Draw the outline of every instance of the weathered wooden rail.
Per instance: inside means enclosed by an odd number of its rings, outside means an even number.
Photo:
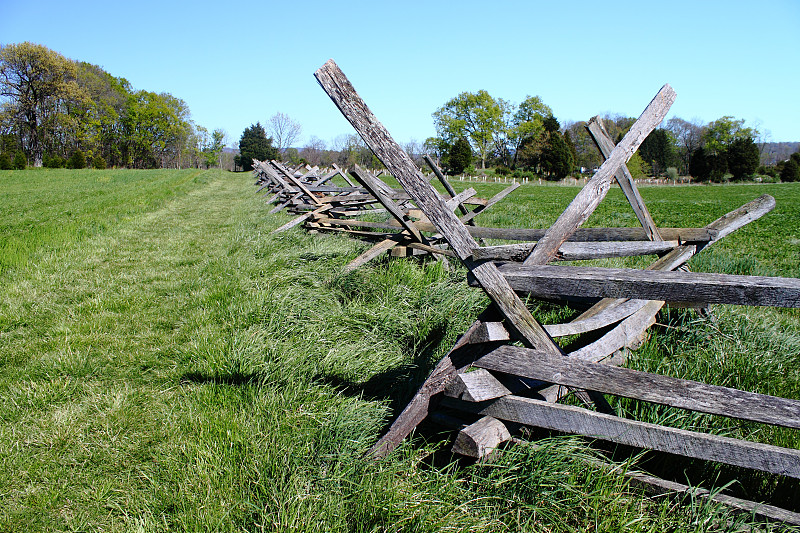
[[[401,186],[421,216],[409,224],[409,210],[394,214],[389,222],[342,221],[340,226],[402,231],[427,246],[423,232],[436,232],[469,271],[471,281],[485,291],[492,303],[442,359],[370,452],[376,458],[390,453],[424,418],[435,416],[438,406],[453,409],[475,422],[460,426],[454,445],[455,451],[481,459],[510,438],[519,425],[532,426],[747,468],[800,479],[800,450],[641,422],[613,415],[604,395],[611,394],[695,411],[800,429],[800,401],[747,392],[622,368],[626,348],[637,344],[666,302],[696,305],[711,303],[800,307],[800,279],[690,273],[685,265],[692,256],[773,209],[774,198],[763,196],[700,228],[658,228],[624,165],[644,139],[663,120],[676,94],[665,84],[617,146],[611,142],[598,120],[591,121],[588,128],[606,161],[551,227],[544,230],[508,230],[465,225],[463,205],[448,204],[377,120],[333,60],[314,73],[319,84]],[[603,199],[615,178],[643,227],[586,229],[580,228]],[[560,300],[589,297],[596,303],[570,323],[543,325],[536,321],[517,293]],[[553,261],[632,256],[657,254],[658,258],[645,271],[550,265]],[[799,514],[728,497],[714,497],[734,506],[787,522],[800,524]],[[591,333],[583,344],[566,354],[553,338]],[[483,247],[475,239],[483,237],[530,241],[519,245]],[[642,475],[648,484],[682,491],[679,485]],[[583,407],[557,403],[570,391],[582,401]],[[329,223],[331,217],[323,214],[316,224]],[[362,185],[371,181],[369,176],[361,175]]]

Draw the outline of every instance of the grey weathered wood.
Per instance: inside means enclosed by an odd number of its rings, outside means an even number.
[[[510,340],[510,334],[504,326],[502,322],[483,322],[477,331],[472,336],[472,343],[483,343]]]
[[[642,241],[648,239],[642,228],[579,228],[566,242]],[[473,238],[483,238],[520,241],[535,241],[543,236],[546,230],[535,228],[498,228],[474,226],[466,226],[467,231]],[[707,228],[659,228],[665,240],[687,242],[709,242],[713,237]],[[349,221],[342,221],[342,224],[383,229],[399,228],[400,224],[393,221],[385,222]],[[415,222],[415,226],[421,231],[430,232],[438,232],[435,224],[423,222]]]
[[[451,198],[456,197],[456,193],[451,184],[447,180],[443,173],[428,154],[424,154],[423,158],[432,170],[434,174],[443,186]],[[463,215],[466,215],[469,211],[462,205],[460,203],[458,207]]]
[[[271,232],[272,234],[281,232],[289,229],[296,226],[309,219],[319,215],[329,210],[334,206],[329,204],[328,205],[324,205],[314,211],[311,211],[304,214],[296,217],[282,226],[276,229]]]
[[[723,304],[796,308],[800,306],[800,279],[792,278],[736,275],[660,270],[645,270],[553,265],[527,266],[517,263],[504,263],[499,265],[500,271],[515,290],[544,298],[560,298],[574,296],[593,298],[627,298],[676,302],[693,302]]]
[[[587,361],[572,357],[554,357],[538,353],[534,350],[504,344],[473,362],[474,366],[481,368],[567,386],[589,388],[602,392],[689,410],[793,428],[800,429],[800,401],[705,384],[700,382],[659,375]],[[461,395],[460,399],[471,401],[469,397]]]
[[[734,231],[770,212],[775,206],[775,199],[767,194],[762,196],[724,215],[706,226],[711,238],[707,243],[697,243],[702,247],[708,247]],[[693,255],[699,251],[698,246],[687,244],[673,250],[646,268],[650,270],[674,270],[687,262]],[[573,321],[578,322],[595,317],[595,321],[605,313],[611,320],[608,324],[615,322],[619,313],[612,308],[619,305],[626,299],[603,299]],[[627,342],[629,335],[626,331],[619,336],[613,331],[606,335],[611,338],[616,336],[620,342]],[[617,348],[613,348],[608,354],[625,345],[617,342],[610,342],[609,347],[619,344]],[[665,231],[662,227],[661,232],[663,238]],[[682,239],[687,242],[693,239]],[[656,313],[659,309],[655,309],[652,313]],[[643,307],[644,302],[640,301]]]
[[[355,185],[352,181],[347,175],[347,173],[336,164],[334,163],[332,166],[345,181],[351,186],[355,186]]]
[[[315,74],[317,81],[370,148],[409,194],[437,229],[447,240],[453,250],[465,265],[480,282],[485,291],[520,335],[526,344],[553,353],[561,353],[560,349],[532,316],[526,306],[513,291],[492,263],[475,264],[471,257],[471,251],[477,244],[464,225],[446,205],[441,197],[427,181],[419,170],[367,107],[344,74],[333,61],[329,60]]]
[[[473,371],[464,373],[459,373],[456,377],[446,388],[444,392],[446,396],[448,396],[472,402],[480,402],[493,399],[510,394],[512,392],[508,389],[489,372],[482,367]]]
[[[667,84],[660,90],[622,140],[614,149],[592,178],[582,189],[538,243],[531,254],[524,262],[528,265],[542,265],[547,263],[558,250],[561,244],[589,217],[605,196],[610,187],[611,179],[621,164],[625,163],[654,128],[663,120],[676,97],[674,90]]]
[[[353,174],[370,192],[384,207],[388,212],[392,214],[398,223],[408,231],[413,238],[419,242],[426,243],[427,241],[414,224],[400,208],[386,194],[378,185],[378,180],[369,173],[356,166],[352,172]]]
[[[562,432],[581,435],[626,445],[682,455],[687,457],[714,461],[796,478],[800,478],[800,450],[790,449],[759,443],[656,425],[622,418],[575,407],[511,395],[483,403],[474,403],[446,398],[446,405],[481,415]]]
[[[566,242],[562,244],[553,259],[567,261],[663,254],[678,246],[678,241],[630,241],[604,242]],[[483,247],[473,250],[473,258],[477,261],[489,260],[498,261],[523,261],[534,248],[535,243],[522,243],[516,244]]]
[[[478,193],[471,187],[459,193],[454,196],[446,201],[446,204],[451,210],[459,207],[463,207],[463,203],[470,198],[476,195]]]
[[[659,232],[636,186],[632,176],[626,166],[622,164],[615,175],[616,180],[629,202],[641,224],[652,241],[661,241]],[[599,117],[594,117],[587,123],[586,128],[604,158],[609,157],[614,148],[614,144],[605,129]]]
[[[511,434],[503,422],[494,418],[489,416],[485,416],[476,422],[459,431],[452,448],[452,452],[477,459],[481,459],[487,456],[501,444],[511,439]]]
[[[485,205],[479,206],[465,215],[463,215],[460,219],[462,223],[467,224],[471,222],[473,218],[489,208],[503,199],[520,186],[522,185],[518,183],[514,183],[514,184],[501,191],[488,200]]]
[[[390,237],[381,241],[354,259],[344,267],[344,272],[350,272],[356,269],[382,254],[398,245],[398,239]]]
[[[483,354],[483,345],[474,345],[470,343],[470,338],[473,332],[480,326],[482,319],[478,318],[436,366],[420,387],[411,400],[394,421],[386,433],[369,450],[368,455],[377,458],[384,457],[393,451],[397,446],[428,414],[435,397],[440,394],[455,377],[460,372],[476,358]]]
[[[648,302],[644,300],[634,300],[622,299],[612,306],[601,311],[594,315],[578,320],[562,324],[544,325],[546,331],[553,337],[560,337],[585,333],[603,328],[623,320],[639,310]]]

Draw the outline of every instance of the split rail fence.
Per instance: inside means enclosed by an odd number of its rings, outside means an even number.
[[[359,187],[338,167],[318,177],[316,170],[287,169],[277,162],[256,162],[259,183],[271,193],[276,211],[287,207],[297,216],[276,232],[304,223],[309,230],[342,232],[379,241],[347,267],[352,270],[389,249],[419,252],[458,259],[468,269],[470,283],[483,289],[492,301],[438,364],[370,452],[376,459],[389,454],[426,418],[447,423],[455,419],[440,410],[459,414],[453,451],[482,460],[522,427],[535,427],[800,479],[800,450],[638,421],[614,415],[605,395],[614,395],[668,406],[800,430],[800,401],[623,368],[628,348],[637,346],[663,306],[670,304],[703,308],[711,303],[800,308],[800,279],[689,272],[686,263],[691,257],[774,209],[775,200],[766,194],[700,228],[657,228],[625,165],[647,135],[662,121],[677,96],[668,84],[661,89],[621,141],[614,145],[599,119],[592,119],[586,127],[606,160],[550,228],[542,229],[486,228],[475,225],[474,217],[514,191],[516,184],[487,200],[477,198],[472,188],[457,195],[431,160],[427,162],[450,196],[444,198],[374,116],[332,59],[315,73],[316,80],[403,189],[392,189],[375,174],[360,168],[351,170]],[[620,186],[641,224],[641,228],[581,228],[615,181]],[[568,323],[542,325],[535,319],[519,295],[564,302],[593,302],[587,311]],[[800,524],[800,514],[719,494],[705,495],[738,509],[785,523]],[[551,262],[648,255],[658,257],[644,270],[555,265]],[[693,490],[686,486],[636,472],[630,476],[660,492]],[[586,341],[566,353],[553,339],[574,335]],[[482,246],[477,240],[486,238],[524,242],[498,246]],[[351,187],[324,185],[336,174],[347,180]],[[583,407],[558,403],[569,393],[579,399]],[[373,222],[368,215],[388,212],[389,221]]]

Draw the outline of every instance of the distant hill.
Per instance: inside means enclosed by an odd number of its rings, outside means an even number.
[[[772,142],[768,143],[765,143],[761,152],[761,164],[766,165],[773,165],[781,161],[787,160],[791,154],[797,152],[800,148],[800,142]]]

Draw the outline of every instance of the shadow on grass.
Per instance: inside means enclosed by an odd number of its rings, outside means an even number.
[[[409,337],[404,341],[405,346],[403,351],[412,353],[412,361],[375,374],[365,382],[355,382],[334,374],[321,373],[314,376],[314,381],[329,385],[345,395],[363,398],[372,401],[390,401],[390,407],[393,413],[398,414],[410,400],[421,384],[428,376],[439,360],[432,359],[439,351],[442,342],[446,336],[448,324],[444,321],[435,325],[425,338],[421,340]]]

